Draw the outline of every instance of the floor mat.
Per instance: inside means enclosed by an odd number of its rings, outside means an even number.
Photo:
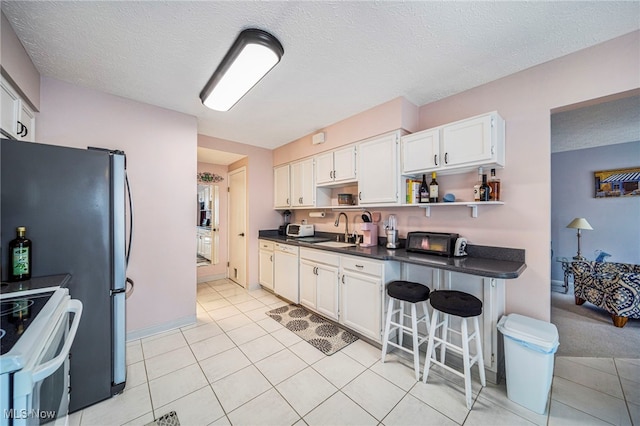
[[[174,410],[168,413],[145,425],[146,426],[180,426],[177,414]]]
[[[339,326],[316,314],[307,310],[300,306],[292,305],[289,305],[266,312],[266,314],[283,325],[326,355],[331,355],[357,340],[357,336]]]

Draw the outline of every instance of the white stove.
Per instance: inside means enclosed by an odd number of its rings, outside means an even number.
[[[0,298],[0,426],[36,425],[64,419],[68,412],[69,394],[69,352],[82,314],[82,305],[80,301],[71,299],[68,290],[51,284],[62,280],[40,280],[36,279],[18,283],[3,284]]]

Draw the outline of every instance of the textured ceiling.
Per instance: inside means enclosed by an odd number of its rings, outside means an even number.
[[[568,111],[551,114],[551,143],[552,153],[615,144],[640,141],[640,96],[633,96],[625,98],[597,104]]]
[[[1,1],[1,7],[41,75],[197,116],[199,133],[256,146],[274,148],[401,95],[419,106],[630,32],[640,28],[640,4],[634,1],[511,2],[365,1],[351,2],[171,1]],[[198,94],[239,32],[248,26],[268,30],[280,40],[286,52],[280,64],[229,112],[210,111],[199,102]]]

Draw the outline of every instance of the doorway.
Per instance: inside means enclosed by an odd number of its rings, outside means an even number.
[[[246,288],[246,256],[247,252],[246,241],[247,243],[246,232],[247,227],[246,220],[246,167],[242,167],[229,173],[229,191],[228,204],[229,212],[228,216],[229,220],[229,250],[228,277],[241,286]]]

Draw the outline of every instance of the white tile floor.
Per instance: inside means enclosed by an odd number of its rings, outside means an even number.
[[[326,356],[266,315],[265,311],[286,304],[265,290],[247,291],[226,279],[198,285],[198,324],[127,343],[128,382],[124,393],[74,414],[69,418],[72,425],[143,425],[172,410],[176,410],[181,425],[436,425],[507,425],[526,424],[549,425],[640,425],[640,359],[580,358],[556,357],[549,416],[536,414],[508,400],[505,385],[482,387],[474,380],[474,404],[471,411],[465,408],[463,383],[456,377],[433,370],[426,385],[414,380],[411,362],[389,355],[384,365],[380,361],[380,349],[360,340],[331,356]]]

